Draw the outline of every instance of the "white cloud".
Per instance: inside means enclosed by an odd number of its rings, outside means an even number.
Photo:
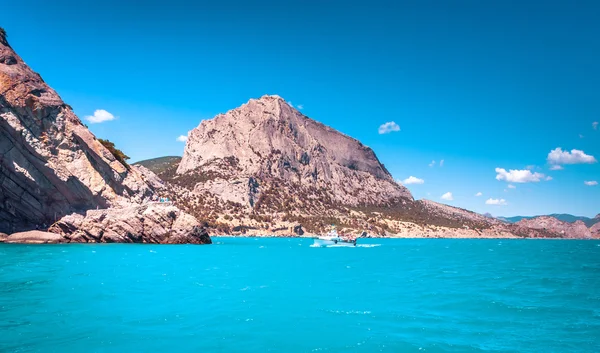
[[[304,104],[299,104],[298,103],[297,108],[301,110],[304,108],[303,105]]]
[[[451,192],[446,192],[448,193],[443,194],[441,197],[442,200],[451,201],[453,200],[453,196]]]
[[[400,131],[400,128],[395,122],[391,121],[392,122],[387,122],[381,125],[378,130],[379,134],[384,134],[397,131]]]
[[[97,109],[99,110],[95,110],[94,115],[90,116],[86,116],[85,119],[89,122],[93,124],[100,123],[108,121],[111,121],[115,119],[114,115],[105,110],[101,109]]]
[[[186,142],[188,138],[188,137],[184,135],[181,135],[175,139],[178,141],[181,142]]]
[[[588,186],[593,186],[598,185],[598,182],[596,181],[585,181],[584,184]]]
[[[567,151],[564,151],[559,147],[549,152],[547,159],[550,164],[587,164],[596,163],[597,161],[593,156],[585,154],[583,151],[575,149],[571,150],[571,152]]]
[[[443,167],[444,165],[444,160],[442,159],[439,164],[440,167]]]
[[[488,205],[499,205],[503,206],[508,204],[507,203],[505,199],[493,199],[491,198],[485,201],[487,202],[484,202]]]
[[[516,186],[515,186],[511,184],[509,184],[508,187],[510,189],[516,189]]]
[[[594,130],[597,130],[599,122],[598,124],[598,122],[594,122],[593,121],[592,126]]]
[[[413,176],[410,176],[410,177],[404,180],[403,183],[403,184],[407,185],[414,184],[423,184],[424,182],[424,180]]]
[[[550,181],[554,179],[550,176],[548,176],[544,179],[547,181]]]
[[[482,192],[479,192],[474,195],[477,197],[479,197],[483,195]]]
[[[565,168],[560,165],[551,165],[549,169],[552,170],[562,170]]]
[[[529,165],[524,168],[528,170],[533,170],[537,168],[535,165]]]
[[[429,167],[431,167],[435,166],[436,162],[435,160],[432,160],[430,164],[429,163]]]
[[[496,168],[495,170],[497,174],[496,179],[502,181],[517,183],[538,182],[545,177],[545,175],[537,172],[533,173],[529,170],[511,170],[507,172],[504,168]]]

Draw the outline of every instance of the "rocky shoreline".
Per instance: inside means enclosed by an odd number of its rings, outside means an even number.
[[[79,214],[72,214],[64,217],[53,225],[46,231],[29,231],[0,236],[0,242],[9,243],[28,243],[32,244],[47,243],[141,243],[164,244],[211,244],[212,242],[207,230],[208,226],[200,223],[193,217],[181,211],[175,206],[155,203],[140,205],[132,205],[128,207],[86,211],[85,215]]]

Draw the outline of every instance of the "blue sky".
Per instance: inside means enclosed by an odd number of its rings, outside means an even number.
[[[600,178],[600,138],[600,128],[592,125],[600,120],[600,3],[577,1],[409,1],[405,2],[293,1],[197,1],[147,1],[143,6],[108,0],[93,4],[82,1],[21,1],[4,2],[0,25],[6,29],[11,45],[74,109],[83,120],[101,108],[117,118],[88,126],[97,136],[112,140],[135,161],[165,155],[182,155],[184,144],[175,139],[198,125],[200,121],[266,94],[278,94],[302,109],[303,113],[358,139],[372,148],[398,181],[414,176],[424,183],[407,185],[416,198],[426,198],[477,211],[501,215],[530,215],[561,212],[590,216],[600,213],[600,185],[585,185]],[[555,164],[564,166],[564,170],[550,170],[549,153],[557,148],[570,153],[554,153]],[[401,129],[380,135],[379,126],[392,121]],[[453,200],[440,199],[450,191]]]

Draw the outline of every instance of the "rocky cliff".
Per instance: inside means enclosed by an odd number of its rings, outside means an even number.
[[[403,200],[413,200],[410,192],[404,187],[395,182],[390,174],[380,162],[373,151],[356,140],[305,116],[288,104],[280,96],[264,96],[259,99],[253,99],[238,108],[204,121],[189,134],[183,157],[177,171],[178,175],[196,175],[201,182],[194,185],[196,193],[207,193],[223,200],[249,207],[254,207],[265,201],[274,202],[278,200],[266,200],[270,194],[282,191],[279,201],[291,203],[299,201],[307,212],[320,210],[319,204],[309,205],[314,200],[328,200],[338,205],[378,205],[393,204]]]
[[[0,232],[12,233],[16,230],[47,226],[66,214],[98,207],[102,208],[129,202],[138,202],[153,196],[153,191],[137,170],[130,168],[117,160],[80,121],[69,106],[63,102],[57,93],[44,82],[40,75],[30,69],[9,45],[4,35],[0,35]]]

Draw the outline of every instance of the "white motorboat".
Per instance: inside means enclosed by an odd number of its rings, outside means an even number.
[[[352,238],[340,237],[335,228],[326,234],[326,235],[314,237],[314,242],[313,246],[317,247],[336,246],[356,246],[356,238]]]

